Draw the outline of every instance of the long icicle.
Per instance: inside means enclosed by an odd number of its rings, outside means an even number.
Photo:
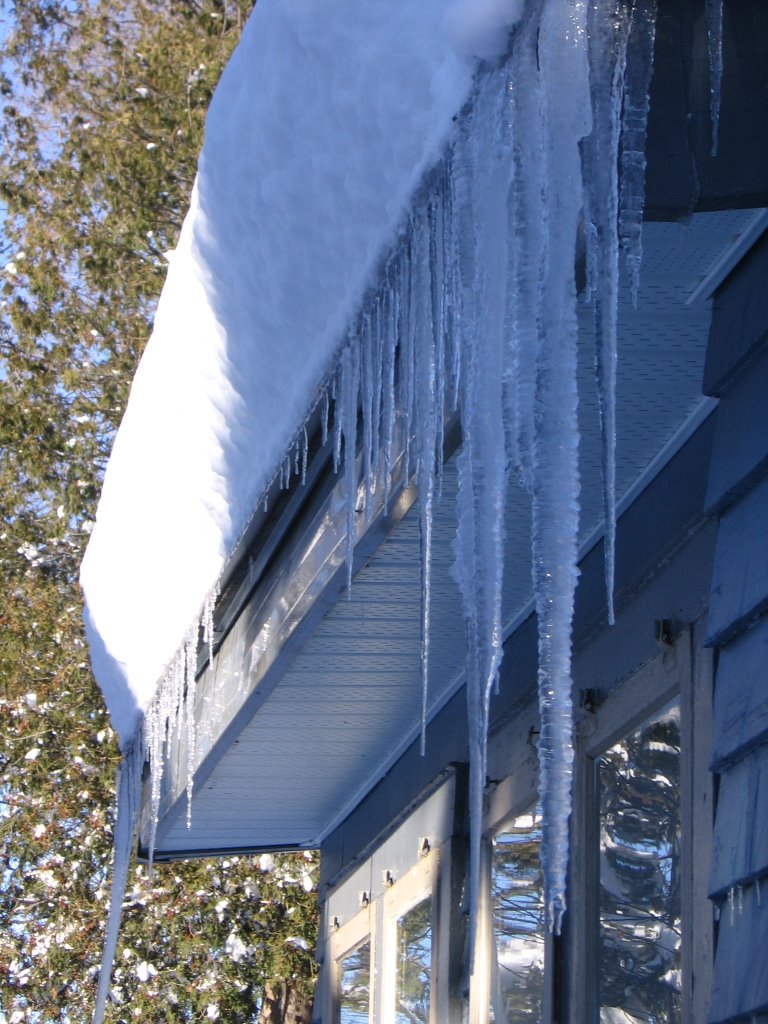
[[[591,284],[596,338],[596,376],[601,435],[601,463],[603,487],[604,564],[608,624],[614,624],[614,600],[616,513],[616,384],[619,265],[618,213],[619,207],[618,166],[622,100],[624,85],[629,16],[621,0],[593,0],[589,7],[588,20],[591,99],[594,127],[584,143],[587,277]]]
[[[629,276],[633,305],[637,308],[642,252],[642,228],[645,200],[646,140],[648,116],[650,107],[650,84],[653,67],[657,10],[657,0],[634,0],[631,11],[631,24],[628,42],[622,115],[619,232]]]
[[[421,576],[420,673],[421,679],[421,729],[420,748],[423,756],[426,749],[426,728],[427,720],[431,591],[432,526],[435,480],[436,435],[441,426],[437,422],[436,399],[436,361],[430,266],[429,222],[426,214],[412,219],[411,244],[412,259],[411,264],[411,301],[418,305],[418,310],[414,310],[415,335],[413,339],[415,363],[415,410],[417,445],[417,474],[419,497]]]
[[[140,737],[123,752],[122,762],[118,770],[117,789],[117,804],[114,837],[114,853],[109,910],[96,999],[92,1021],[96,1024],[101,1024],[104,1015],[119,934],[119,930],[131,861],[132,847],[140,810],[142,789],[143,749]]]
[[[540,25],[539,52],[542,77],[545,184],[545,250],[543,263],[536,396],[536,432],[533,469],[533,580],[539,632],[539,699],[542,723],[539,747],[540,793],[543,815],[542,864],[548,928],[559,933],[566,897],[573,753],[572,732],[571,630],[577,574],[578,514],[579,483],[576,360],[577,332],[574,255],[582,205],[580,143],[590,130],[589,79],[586,46],[586,4],[578,0],[558,0],[544,4]]]
[[[706,0],[706,6],[710,83],[711,146],[711,157],[717,156],[719,139],[719,128],[723,63],[723,0]]]
[[[470,854],[469,877],[470,950],[474,961],[482,851],[482,813],[486,774],[490,700],[502,657],[501,613],[506,465],[504,441],[503,381],[506,350],[506,302],[507,192],[510,184],[512,149],[507,133],[509,92],[506,68],[501,68],[479,89],[472,119],[456,146],[454,168],[460,185],[456,192],[464,251],[461,266],[462,292],[466,300],[462,314],[462,445],[457,459],[459,488],[454,573],[461,592],[467,637],[467,697],[470,761]]]

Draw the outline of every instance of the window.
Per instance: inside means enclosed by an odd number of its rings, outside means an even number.
[[[693,656],[692,634],[688,633],[580,717],[577,730],[568,909],[563,936],[554,940],[545,933],[539,853],[540,833],[530,746],[535,724],[526,725],[525,712],[497,743],[499,751],[507,744],[506,765],[509,773],[490,795],[486,820],[488,840],[484,921],[479,947],[487,997],[474,1000],[472,1024],[532,1024],[571,1021],[606,1024],[689,1024],[703,1019],[711,966],[712,912],[706,894],[711,834],[711,783],[708,768],[709,708],[712,694],[708,655]]]
[[[374,961],[375,925],[376,917],[374,905],[366,905],[344,927],[334,928],[329,945],[332,963],[330,997],[326,1005],[329,1012],[328,1019],[337,1024],[369,1024],[372,1019],[372,965]]]
[[[520,710],[489,740],[488,776],[497,780],[488,790],[484,826],[486,839],[473,982],[467,1016],[468,973],[465,906],[466,811],[455,768],[384,839],[352,865],[328,894],[323,1024],[696,1024],[706,1018],[712,955],[712,910],[707,897],[712,821],[711,777],[708,770],[711,696],[711,655],[697,646],[693,629],[608,693],[595,690],[577,715],[568,907],[562,936],[553,938],[545,929],[540,858],[541,816],[537,801],[537,710],[535,702]]]
[[[338,1008],[338,1016],[339,1024],[368,1024],[370,1016],[371,972],[371,956],[372,944],[369,936],[358,946],[341,957],[338,962],[339,993]]]
[[[331,885],[324,909],[326,939],[320,985],[323,1024],[460,1024],[459,980],[452,989],[450,979],[460,979],[464,949],[461,898],[464,838],[456,823],[456,775],[460,773],[463,788],[465,775],[462,768],[441,773],[424,796],[385,838],[349,866],[338,882]]]
[[[629,1019],[650,1024],[673,1024],[681,1020],[681,842],[681,749],[680,706],[677,700],[616,742],[595,761],[599,811],[599,984],[600,1020],[611,1021],[623,1012]]]
[[[435,901],[439,851],[432,851],[387,889],[382,900],[384,919],[381,982],[382,1024],[432,1024],[436,1021],[433,978],[435,959],[436,922]]]
[[[490,862],[490,893],[493,935],[496,953],[495,962],[491,964],[491,1005],[495,1021],[505,1024],[540,1021],[543,1009],[545,961],[545,932],[542,877],[540,864],[541,824],[540,809],[535,805],[513,819],[492,839]]]

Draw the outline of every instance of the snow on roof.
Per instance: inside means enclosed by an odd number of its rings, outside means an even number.
[[[492,57],[505,47],[508,27],[520,16],[521,0],[393,0],[369,5],[354,0],[259,0],[212,101],[194,193],[157,310],[154,330],[137,373],[105,477],[95,525],[81,571],[93,668],[124,746],[133,736],[163,674],[203,606],[240,534],[313,405],[352,317],[403,217],[416,186],[446,145],[453,119],[470,91],[474,57]]]

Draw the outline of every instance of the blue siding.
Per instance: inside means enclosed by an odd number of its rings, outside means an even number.
[[[718,801],[716,823],[712,857],[711,892],[722,897],[737,884],[745,884],[768,873],[768,745],[763,745],[743,758],[722,775]]]
[[[768,238],[763,239],[723,285],[717,299],[708,352],[706,388],[720,397],[707,495],[708,506],[720,514],[708,622],[710,642],[719,651],[714,700],[713,768],[720,773],[711,870],[711,894],[720,910],[709,1021],[718,1024],[745,1019],[768,1010],[768,664],[768,374]]]
[[[743,498],[723,513],[719,525],[713,574],[708,632],[712,646],[721,646],[756,619],[768,606],[768,477]]]
[[[726,903],[720,918],[715,965],[715,977],[710,1006],[710,1021],[714,1024],[724,1024],[737,1018],[746,1019],[745,1007],[750,1007],[750,1014],[768,1010],[768,891],[768,879],[758,901],[755,885],[734,893],[732,904]]]
[[[749,372],[741,375],[721,399],[717,412],[717,429],[708,484],[706,503],[710,511],[719,511],[733,501],[768,469],[768,348],[749,366]],[[755,429],[754,415],[757,414],[759,429]]]
[[[720,653],[714,704],[714,741],[712,758],[713,768],[719,771],[757,745],[768,741],[768,628],[762,623],[739,636]]]

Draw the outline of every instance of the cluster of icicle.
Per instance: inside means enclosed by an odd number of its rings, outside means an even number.
[[[403,480],[415,475],[419,496],[422,597],[421,660],[423,750],[427,708],[432,510],[439,496],[445,424],[457,408],[461,419],[454,574],[462,595],[466,631],[471,810],[470,918],[477,903],[489,709],[502,657],[502,585],[506,493],[512,481],[523,485],[531,497],[533,584],[539,631],[540,793],[543,816],[542,866],[548,927],[559,930],[564,910],[572,772],[571,631],[577,570],[579,492],[577,403],[577,265],[582,253],[597,332],[596,370],[601,422],[608,619],[612,621],[615,518],[615,398],[619,253],[624,249],[633,296],[638,289],[644,197],[645,141],[657,0],[533,0],[515,33],[508,60],[479,74],[475,92],[447,156],[423,189],[400,239],[343,350],[332,392],[335,400],[334,463],[339,468],[343,448],[348,495],[356,497],[359,454],[364,482],[364,503],[348,500],[348,578],[351,585],[356,513],[371,514],[376,480],[389,487],[395,421],[405,442]]]
[[[531,498],[533,583],[539,635],[541,853],[547,924],[559,931],[565,904],[572,769],[571,630],[577,574],[579,491],[577,403],[577,263],[586,265],[586,294],[594,306],[597,344],[596,367],[602,433],[606,569],[609,618],[613,618],[614,486],[616,330],[620,248],[624,250],[633,294],[638,288],[644,194],[645,136],[657,0],[530,0],[502,65],[480,70],[472,102],[459,121],[450,150],[417,197],[413,211],[340,354],[339,365],[321,394],[323,443],[332,443],[335,467],[345,473],[348,496],[348,577],[351,585],[359,463],[362,470],[365,514],[370,517],[376,480],[391,486],[395,436],[405,439],[403,478],[418,483],[422,570],[422,747],[426,728],[432,510],[439,497],[445,423],[459,410],[462,442],[457,458],[459,484],[454,575],[461,591],[467,635],[467,692],[470,751],[470,921],[475,934],[489,710],[502,656],[502,582],[506,489],[522,484]],[[144,733],[125,754],[120,786],[112,905],[94,1022],[103,1014],[134,828],[137,822],[144,757],[151,763],[150,836],[158,819],[165,743],[185,728],[190,796],[195,763],[195,680],[200,623],[189,633],[145,720]],[[307,434],[302,430],[277,474],[282,487],[307,471]],[[212,643],[214,591],[201,616],[205,642]]]

